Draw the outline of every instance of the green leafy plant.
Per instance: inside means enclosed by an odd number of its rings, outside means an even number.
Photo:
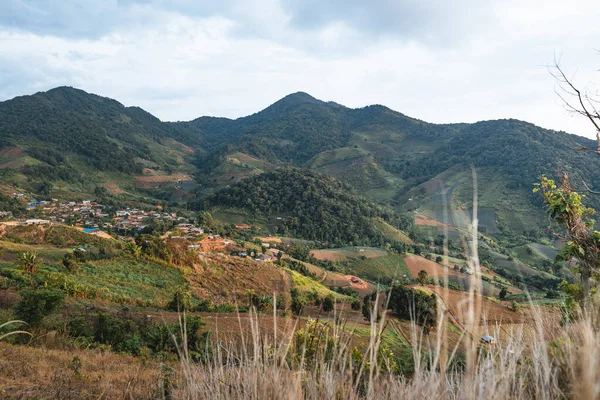
[[[38,290],[26,290],[20,292],[22,298],[14,307],[14,312],[16,317],[32,326],[39,326],[45,317],[57,311],[61,307],[67,295],[62,291],[53,289],[40,289]]]

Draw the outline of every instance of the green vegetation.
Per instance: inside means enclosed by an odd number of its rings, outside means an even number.
[[[437,319],[437,300],[434,294],[428,294],[422,291],[408,288],[400,284],[395,284],[392,288],[390,296],[389,307],[398,317],[408,320],[415,320],[418,324],[430,329],[434,327]]]
[[[35,327],[39,326],[45,317],[55,312],[60,308],[64,301],[66,296],[63,291],[52,289],[42,289],[38,290],[25,290],[20,293],[22,297],[20,301],[15,305],[14,310],[15,316],[19,319]]]
[[[221,190],[207,198],[204,205],[205,208],[221,207],[227,208],[234,207],[245,209],[254,215],[283,216],[278,227],[278,233],[306,239],[332,243],[383,246],[386,241],[384,236],[374,225],[373,218],[380,218],[401,227],[410,224],[409,219],[400,217],[392,211],[376,205],[355,195],[349,187],[332,178],[308,171],[292,168],[285,168],[247,179],[237,184]]]

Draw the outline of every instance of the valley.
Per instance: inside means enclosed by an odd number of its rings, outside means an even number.
[[[543,317],[556,323],[569,296],[559,288],[576,280],[568,262],[555,260],[561,246],[547,226],[557,227],[546,217],[542,200],[531,192],[540,175],[569,170],[574,184],[599,185],[600,164],[590,162],[589,153],[568,150],[589,140],[514,120],[438,125],[417,120],[379,105],[353,109],[319,100],[305,93],[293,93],[256,114],[236,119],[203,117],[187,122],[162,122],[145,111],[72,88],[62,87],[0,103],[0,330],[0,336],[10,331],[3,323],[23,319],[28,333],[7,336],[0,351],[21,372],[38,357],[62,364],[55,381],[43,383],[39,374],[18,376],[39,388],[31,396],[44,396],[67,384],[79,395],[90,385],[92,394],[119,389],[145,397],[150,380],[168,381],[165,365],[180,376],[187,362],[206,362],[223,344],[246,351],[260,347],[264,338],[298,340],[296,335],[332,330],[356,359],[371,354],[374,329],[378,331],[395,373],[412,374],[416,369],[414,353],[436,351],[436,344],[425,339],[443,335],[460,358],[485,336],[507,341],[518,332],[530,334],[528,345],[534,342],[536,304],[544,307]],[[110,361],[117,371],[124,368],[139,371],[129,389],[109,371],[92,365],[95,358]],[[22,395],[23,386],[13,382],[17,374],[0,367],[0,389]],[[284,357],[291,366],[301,352],[291,344]],[[418,299],[418,308],[409,311],[404,296]],[[469,315],[471,304],[478,303],[478,316]],[[188,328],[187,343],[183,344],[181,326]],[[470,246],[476,240],[477,255]]]

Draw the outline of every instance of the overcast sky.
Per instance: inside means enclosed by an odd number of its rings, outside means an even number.
[[[441,0],[242,0],[1,0],[0,5],[0,101],[66,84],[118,100],[123,104],[140,106],[163,120],[190,120],[202,115],[237,117],[257,112],[287,94],[301,90],[323,100],[331,100],[354,108],[379,103],[408,115],[431,122],[467,122],[503,118],[518,118],[549,128],[589,136],[595,133],[584,119],[567,114],[554,92],[554,81],[546,67],[556,55],[562,55],[562,65],[581,87],[600,80],[600,30],[598,24],[600,1],[524,0]]]

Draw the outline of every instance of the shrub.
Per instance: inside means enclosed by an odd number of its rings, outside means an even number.
[[[68,272],[74,275],[78,274],[79,268],[79,262],[77,257],[73,254],[68,253],[63,256],[62,261],[63,266],[67,269]]]
[[[333,295],[330,294],[324,298],[322,303],[322,307],[323,311],[328,312],[332,311],[334,308],[334,300]]]
[[[389,306],[399,317],[408,320],[413,319],[422,326],[431,328],[435,324],[437,316],[437,301],[434,294],[430,295],[420,290],[413,290],[397,283],[392,289],[390,297]]]
[[[33,326],[39,326],[45,317],[57,311],[63,303],[66,296],[63,291],[51,289],[42,289],[40,290],[25,290],[20,293],[22,297],[20,301],[14,306],[14,312],[17,319],[22,320]]]
[[[306,303],[306,300],[298,290],[297,288],[292,288],[290,292],[291,296],[291,309],[294,315],[298,316],[302,314],[304,307]]]
[[[17,258],[17,263],[27,272],[31,274],[35,274],[39,268],[40,262],[35,252],[25,252],[19,254]]]

